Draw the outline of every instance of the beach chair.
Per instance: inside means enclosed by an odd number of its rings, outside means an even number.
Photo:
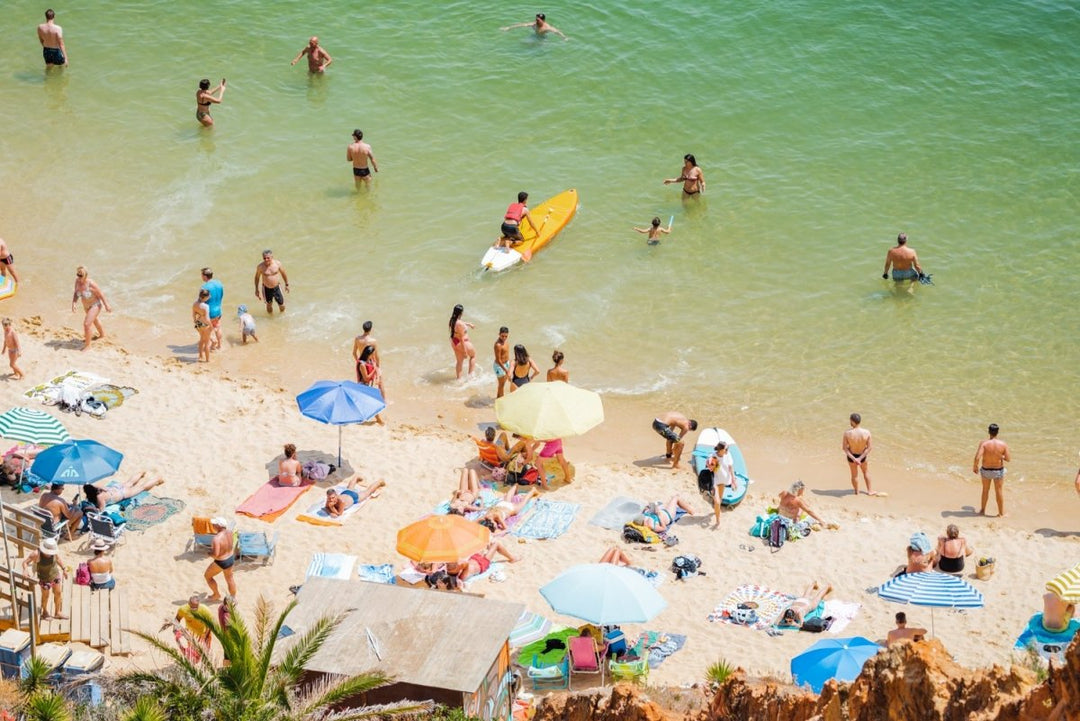
[[[604,685],[604,674],[605,666],[602,662],[602,653],[595,640],[591,635],[569,637],[567,644],[568,651],[567,656],[569,661],[571,680],[574,676],[585,675],[599,675],[601,679],[601,685]]]
[[[502,466],[499,456],[499,453],[495,446],[495,443],[490,443],[485,440],[472,439],[477,446],[478,457],[481,466],[490,472]]]
[[[644,685],[647,683],[649,671],[648,658],[641,658],[630,661],[619,661],[614,658],[609,660],[609,670],[611,678],[613,682],[622,681],[628,681]]]
[[[73,536],[72,529],[72,524],[70,519],[62,519],[59,523],[54,520],[51,512],[47,509],[36,506],[31,506],[27,508],[33,515],[41,521],[41,533],[43,539],[50,538],[59,541],[61,535],[66,535],[67,540],[72,540]]]
[[[192,519],[192,538],[188,540],[185,550],[196,550],[203,548],[209,550],[212,546],[213,539],[216,534],[211,523],[211,517],[207,516],[194,516]],[[227,526],[230,531],[234,529],[235,521],[230,521]]]
[[[272,537],[265,532],[239,532],[237,536],[236,550],[239,560],[251,560],[262,559],[265,565],[273,562],[276,552],[276,546],[279,536],[279,532],[275,531]]]
[[[97,539],[102,539],[111,547],[118,543],[124,539],[124,526],[115,524],[109,516],[105,514],[91,511],[87,511],[85,515],[89,523],[90,533],[89,543]]]
[[[535,654],[531,664],[526,670],[526,674],[530,681],[534,690],[564,690],[569,688],[570,680],[570,672],[568,655],[564,655],[560,661],[550,664],[541,664]]]

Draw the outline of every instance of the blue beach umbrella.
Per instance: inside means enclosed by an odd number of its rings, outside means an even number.
[[[325,381],[318,381],[296,397],[298,408],[304,416],[326,424],[339,426],[339,442],[338,465],[341,466],[341,426],[366,422],[385,409],[385,403],[378,389],[350,381]]]
[[[574,617],[598,625],[616,625],[624,623],[643,623],[651,619],[666,607],[667,603],[652,585],[640,574],[628,568],[605,563],[579,565],[572,567],[541,588],[540,592],[557,613]]]
[[[878,591],[879,596],[890,601],[934,608],[938,607],[953,608],[981,608],[984,604],[983,595],[969,583],[958,577],[938,572],[922,572],[900,575],[882,584]],[[931,611],[932,625],[931,633],[933,633],[933,611]]]
[[[881,646],[863,637],[835,639],[822,639],[791,660],[790,669],[796,685],[809,685],[813,693],[820,693],[826,681],[834,678],[841,681],[852,681],[858,676],[867,660],[882,650]]]
[[[48,483],[75,484],[81,485],[91,483],[116,473],[123,459],[123,454],[93,440],[73,440],[48,448],[37,455],[30,469],[33,474]]]

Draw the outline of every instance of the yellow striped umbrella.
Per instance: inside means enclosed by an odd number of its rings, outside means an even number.
[[[1072,568],[1063,572],[1046,583],[1046,589],[1056,594],[1066,603],[1080,603],[1080,563]]]
[[[414,561],[424,563],[449,562],[457,562],[485,549],[490,541],[490,532],[488,528],[457,515],[432,515],[398,530],[396,548],[398,552]]]

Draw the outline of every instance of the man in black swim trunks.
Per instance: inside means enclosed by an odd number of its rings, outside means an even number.
[[[702,169],[697,165],[695,156],[691,154],[684,155],[684,165],[679,177],[663,180],[665,185],[683,182],[683,196],[684,200],[690,198],[695,197],[703,193],[706,187],[704,175]]]
[[[689,419],[682,414],[675,412],[668,412],[658,416],[652,421],[652,428],[666,440],[666,458],[672,460],[672,469],[678,468],[679,461],[685,444],[682,438],[689,432],[696,430],[698,425],[696,420]]]
[[[363,131],[357,128],[353,133],[354,142],[347,146],[347,158],[353,165],[354,184],[358,190],[362,184],[370,184],[372,171],[378,172],[377,163],[369,144],[363,142]],[[367,166],[370,160],[371,168]]]
[[[223,572],[228,589],[229,595],[235,597],[237,592],[233,574],[233,566],[235,562],[235,556],[234,537],[223,518],[216,517],[210,520],[216,534],[212,538],[210,554],[213,560],[204,573],[204,577],[211,591],[210,600],[218,601],[222,600],[217,582],[214,577]]]
[[[262,253],[263,260],[257,267],[254,279],[256,297],[265,301],[267,313],[272,315],[274,300],[278,303],[279,311],[284,314],[285,310],[284,296],[282,292],[282,283],[286,293],[290,292],[288,279],[282,264],[274,258],[271,249],[266,249]]]
[[[46,22],[41,24],[37,28],[38,37],[43,49],[43,56],[46,66],[66,66],[68,62],[61,26],[54,23],[55,13],[51,8],[45,12]]]

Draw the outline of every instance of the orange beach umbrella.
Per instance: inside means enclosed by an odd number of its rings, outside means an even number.
[[[399,553],[414,561],[423,563],[446,562],[457,562],[485,549],[490,541],[490,532],[488,528],[457,515],[432,515],[398,530],[396,548]]]

